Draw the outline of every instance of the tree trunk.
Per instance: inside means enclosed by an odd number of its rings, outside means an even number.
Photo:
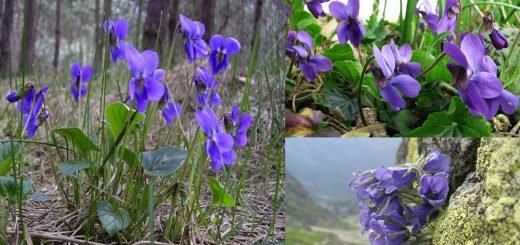
[[[201,21],[205,26],[205,34],[203,38],[207,41],[208,41],[210,36],[214,34],[214,29],[215,13],[216,1],[214,0],[204,0],[201,2],[203,2],[202,6],[203,6],[201,14],[202,14],[201,19],[200,17]]]
[[[56,5],[57,3],[56,12],[56,16],[55,43],[55,48],[53,65],[56,70],[58,69],[59,56],[60,40],[60,32],[61,26],[60,28],[61,10],[61,0],[57,0]]]
[[[4,71],[8,70],[8,65],[10,58],[10,37],[12,30],[13,23],[14,5],[14,0],[6,0],[4,9],[2,17],[2,26],[0,40],[0,72],[4,72]]]
[[[26,0],[25,3],[24,10],[27,17],[27,29],[25,34],[21,42],[26,42],[26,46],[25,53],[22,48],[22,57],[20,66],[22,71],[29,73],[31,68],[34,61],[34,54],[36,38],[36,18],[37,20],[36,9],[37,4],[36,0]]]
[[[157,43],[158,52],[160,53],[162,45],[162,40],[164,40],[165,35],[167,22],[165,17],[167,13],[161,11],[168,10],[169,5],[168,1],[162,0],[150,0],[148,3],[145,22],[143,28],[143,39],[142,44],[143,49],[155,49],[156,43]],[[162,17],[162,23],[160,22]]]
[[[510,138],[484,138],[479,148],[476,161],[471,163],[476,165],[475,171],[471,172],[463,183],[450,198],[448,206],[435,221],[433,235],[433,244],[517,244],[520,239],[519,219],[520,209],[520,179],[517,174],[520,167],[520,139]]]
[[[255,14],[254,19],[252,36],[251,43],[251,50],[254,46],[254,44],[256,37],[256,33],[258,29],[259,23],[261,19],[262,14],[263,0],[256,0],[255,9]]]

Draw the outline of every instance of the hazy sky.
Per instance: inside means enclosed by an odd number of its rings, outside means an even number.
[[[311,194],[350,198],[354,195],[354,192],[348,188],[348,182],[354,177],[352,173],[378,167],[383,165],[388,166],[394,164],[397,150],[402,139],[396,138],[286,138],[286,144],[285,148],[286,156],[286,167],[287,171],[300,181]]]

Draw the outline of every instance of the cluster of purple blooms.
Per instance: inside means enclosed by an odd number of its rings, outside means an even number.
[[[446,65],[452,74],[452,82],[456,85],[459,94],[473,116],[482,115],[487,120],[492,119],[500,109],[507,114],[513,114],[519,103],[518,97],[503,88],[501,81],[497,78],[497,66],[488,54],[490,45],[499,50],[509,47],[508,42],[504,36],[495,26],[492,15],[484,15],[482,24],[484,32],[489,34],[490,43],[487,47],[483,36],[471,33],[460,33],[460,48],[454,43],[457,20],[462,9],[460,0],[446,0],[442,14],[439,15],[438,0],[422,0],[417,3],[416,13],[421,15],[425,22],[435,35],[450,31],[454,35],[448,35],[443,47],[443,52],[454,60]],[[419,95],[421,88],[417,78],[421,73],[421,65],[411,61],[412,53],[411,45],[405,44],[399,49],[392,40],[390,45],[384,45],[380,51],[375,44],[373,50],[377,66],[370,66],[383,100],[389,103],[395,112],[407,106],[403,97],[413,98]],[[312,54],[313,42],[312,37],[304,31],[289,31],[286,46],[286,54],[297,64],[307,81],[311,82],[317,78],[319,72],[325,72],[332,69],[332,64],[327,57]],[[347,5],[340,2],[331,2],[329,8],[331,15],[340,22],[337,32],[339,42],[343,44],[350,42],[354,46],[359,46],[362,38],[365,34],[365,29],[358,19],[359,9],[359,0],[349,0]],[[309,10],[315,18],[326,15],[321,5],[329,0],[311,0],[305,2]]]
[[[441,153],[438,149],[434,149],[429,155],[415,163],[410,163],[388,167],[383,167],[357,174],[357,178],[350,182],[350,187],[357,192],[357,197],[362,201],[359,205],[360,213],[359,221],[363,227],[361,233],[370,232],[369,237],[372,244],[407,244],[413,241],[415,237],[421,234],[421,230],[433,219],[436,213],[446,201],[449,189],[449,179],[451,158],[447,155]]]
[[[232,165],[236,158],[235,147],[242,148],[247,145],[247,133],[252,124],[252,119],[250,115],[244,112],[240,112],[238,106],[234,105],[232,112],[225,114],[220,120],[216,115],[214,109],[221,106],[221,98],[217,91],[219,81],[215,77],[228,68],[230,55],[237,54],[241,48],[240,43],[232,37],[224,37],[218,34],[211,37],[209,47],[202,38],[205,32],[205,28],[203,24],[180,14],[180,22],[179,31],[183,34],[185,51],[189,62],[193,64],[195,60],[209,57],[209,63],[211,70],[203,66],[197,68],[193,81],[197,90],[197,100],[200,108],[195,113],[195,119],[206,136],[205,153],[211,158],[213,170],[219,171],[223,165]],[[129,97],[128,102],[131,106],[135,103],[137,111],[142,113],[147,110],[149,102],[157,102],[162,115],[169,127],[180,115],[183,107],[172,99],[165,81],[165,71],[159,68],[159,57],[157,52],[151,50],[139,51],[132,45],[123,41],[127,35],[129,26],[126,19],[106,20],[103,24],[103,28],[108,34],[109,49],[112,63],[125,60],[132,74],[128,84]],[[49,113],[44,104],[44,96],[48,88],[44,87],[37,94],[33,83],[28,83],[25,87],[8,95],[7,100],[12,103],[22,100],[18,105],[18,109],[23,115],[23,124],[29,138],[33,137],[37,129],[48,118]],[[88,84],[92,76],[92,66],[88,65],[82,67],[79,62],[74,62],[71,67],[70,90],[76,104],[87,94]]]
[[[181,24],[180,29],[183,34],[185,42],[185,50],[190,63],[194,63],[196,59],[201,59],[206,58],[209,54],[209,63],[211,70],[203,66],[198,67],[194,76],[193,81],[197,91],[197,101],[199,105],[199,109],[195,112],[195,118],[200,128],[206,136],[205,149],[206,154],[210,157],[213,170],[220,171],[223,165],[232,165],[236,159],[235,147],[242,148],[247,145],[247,133],[252,124],[252,118],[248,113],[240,112],[238,106],[234,105],[231,113],[226,113],[220,120],[217,116],[214,109],[220,107],[221,103],[221,98],[217,90],[220,82],[216,77],[217,74],[226,71],[229,65],[229,57],[240,52],[241,47],[239,42],[235,38],[229,37],[224,37],[218,34],[213,36],[209,42],[209,47],[202,38],[205,33],[205,27],[201,22],[195,21],[181,15]]]
[[[320,55],[313,55],[313,42],[312,38],[307,32],[290,30],[288,36],[285,49],[286,55],[294,61],[299,66],[300,70],[308,82],[314,81],[317,77],[319,72],[324,72],[332,70],[332,63],[327,57]],[[337,32],[338,39],[341,44],[345,44],[350,41],[356,47],[360,45],[362,37],[365,35],[365,29],[358,19],[360,5],[358,0],[350,0],[347,5],[337,1],[330,3],[329,7],[332,16],[336,18],[340,23]],[[330,0],[311,0],[305,2],[308,8],[315,18],[326,16],[324,12],[321,4]]]

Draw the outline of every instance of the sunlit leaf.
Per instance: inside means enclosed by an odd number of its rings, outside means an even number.
[[[355,57],[352,49],[350,45],[346,44],[336,44],[329,49],[326,50],[321,54],[329,58],[332,62],[350,60],[355,60]]]
[[[219,182],[218,180],[213,177],[209,177],[208,179],[208,183],[210,188],[213,195],[212,205],[221,206],[225,206],[229,207],[235,205],[235,201],[234,200],[226,191]]]
[[[60,129],[55,129],[54,132],[64,137],[68,142],[73,144],[76,149],[82,154],[82,156],[86,158],[88,151],[99,151],[99,149],[81,130],[77,128],[58,128]]]
[[[125,125],[132,116],[136,110],[129,108],[126,104],[120,103],[115,103],[107,106],[105,111],[107,116],[107,119],[110,125],[110,130],[112,135],[114,139],[118,137],[125,127]],[[129,122],[128,128],[132,128],[139,123],[144,120],[145,116],[139,112],[134,118],[130,124]]]

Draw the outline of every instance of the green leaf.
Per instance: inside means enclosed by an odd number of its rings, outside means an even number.
[[[431,136],[440,137],[485,137],[490,135],[490,124],[481,116],[473,117],[469,112],[465,105],[459,97],[454,97],[451,101],[449,108],[447,112],[436,112],[431,114],[423,124],[422,126],[407,133],[406,136],[411,137],[433,137]]]
[[[417,116],[409,110],[405,109],[398,111],[398,113],[394,116],[393,116],[389,124],[389,127],[396,130],[401,134],[407,133],[411,130],[413,126],[418,120]]]
[[[218,180],[213,177],[209,177],[208,179],[208,183],[210,188],[213,195],[212,205],[228,207],[236,205],[234,200],[226,191],[219,182]]]
[[[77,128],[58,128],[60,129],[55,129],[54,132],[64,137],[68,142],[73,144],[85,159],[89,151],[93,150],[94,151],[99,151],[99,149],[81,130]]]
[[[13,162],[15,156],[21,152],[21,145],[17,142],[9,142],[0,145],[0,176],[5,176],[9,171]]]
[[[351,121],[355,120],[355,118],[358,112],[358,107],[356,98],[352,94],[352,96],[345,94],[336,89],[332,90],[326,91],[326,98],[330,104],[328,107],[330,113],[337,107],[338,107],[346,118],[346,119]]]
[[[367,21],[365,29],[366,29],[366,34],[365,38],[362,39],[362,43],[367,44],[371,44],[374,42],[378,42],[386,38],[385,27],[384,22],[381,21],[377,19],[377,16],[373,15],[372,15],[370,19]]]
[[[75,160],[73,161],[68,161],[64,162],[59,165],[59,172],[65,175],[73,175],[76,173],[85,169],[88,169],[90,166],[87,162],[79,160]]]
[[[127,106],[126,104],[120,103],[115,103],[107,106],[105,112],[106,110],[107,119],[110,124],[110,130],[112,135],[114,139],[117,138],[122,131],[125,126],[126,122],[130,119],[135,111]],[[133,120],[129,125],[130,129],[139,123],[144,120],[145,116],[139,112]]]
[[[122,150],[122,158],[129,166],[133,166],[136,163],[140,162],[139,155],[129,149],[125,147]]]
[[[346,44],[336,44],[331,48],[330,48],[326,50],[321,54],[329,58],[332,62],[350,60],[355,60],[355,57],[352,49],[350,45]]]
[[[169,146],[150,152],[144,152],[142,156],[142,162],[145,172],[149,176],[167,176],[172,174],[178,170],[182,165],[184,163],[187,156],[187,151]]]
[[[359,81],[362,70],[362,67],[360,63],[356,61],[352,61],[350,60],[348,61],[340,61],[334,62],[334,66],[339,72],[339,73],[343,75],[347,80],[352,82],[352,84],[357,84]]]
[[[504,84],[504,88],[509,89],[511,89],[509,87],[515,86],[519,86],[520,84],[520,49],[517,48],[510,58],[508,65],[505,70],[501,73],[500,78]]]
[[[129,226],[131,222],[131,218],[128,212],[121,208],[114,210],[111,204],[104,201],[98,203],[97,209],[97,213],[103,227],[107,232],[111,236],[124,229]]]
[[[18,187],[20,183],[18,182],[16,183],[14,178],[13,177],[5,176],[0,176],[0,196],[5,197],[13,196],[17,193]],[[32,182],[28,180],[24,180],[23,182],[22,193],[23,195],[27,194],[31,190]]]

